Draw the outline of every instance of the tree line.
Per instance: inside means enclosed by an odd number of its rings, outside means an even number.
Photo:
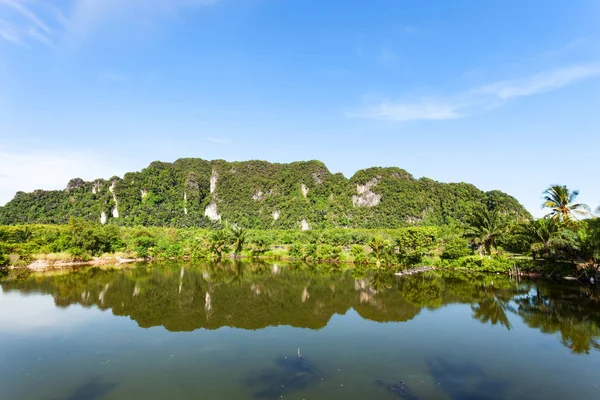
[[[311,262],[349,263],[393,270],[413,265],[428,265],[451,266],[484,271],[505,271],[517,268],[534,271],[560,267],[571,273],[574,267],[592,271],[598,268],[600,257],[600,220],[594,217],[589,207],[576,202],[578,192],[556,184],[545,191],[542,207],[548,210],[547,216],[539,219],[515,220],[501,205],[490,203],[473,210],[464,221],[448,218],[444,225],[422,225],[393,229],[349,229],[341,228],[303,231],[297,230],[264,230],[248,229],[239,225],[220,224],[212,229],[145,227],[122,227],[112,224],[105,225],[81,218],[71,218],[67,225],[38,225],[0,226],[0,265],[25,265],[35,259],[47,259],[51,261],[86,260],[104,255],[153,259],[183,258],[194,260],[218,260],[225,257],[242,258],[296,259]]]

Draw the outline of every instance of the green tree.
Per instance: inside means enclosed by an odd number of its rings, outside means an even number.
[[[496,241],[506,232],[506,226],[502,218],[498,208],[491,209],[485,208],[473,213],[470,220],[470,225],[465,232],[466,236],[471,238],[474,242],[476,244],[484,248],[486,254],[492,254],[492,250],[495,246]]]
[[[555,219],[547,218],[542,218],[520,226],[518,230],[518,236],[529,243],[530,250],[533,256],[534,260],[539,256],[546,258],[554,259],[558,250],[567,248],[572,242],[573,236],[572,232],[568,231],[560,222]]]
[[[396,244],[398,247],[398,254],[401,261],[411,264],[415,264],[421,262],[422,258],[435,248],[437,237],[437,232],[435,228],[429,227],[411,227],[409,228],[401,229],[396,237]]]
[[[542,209],[547,208],[551,210],[547,217],[559,221],[566,223],[578,218],[590,215],[590,210],[587,205],[579,203],[575,203],[575,200],[579,194],[578,190],[571,191],[564,185],[552,185],[544,193],[544,202],[542,205]]]
[[[252,256],[259,256],[263,255],[268,251],[271,244],[270,238],[261,234],[260,236],[256,236],[251,239],[252,247]]]
[[[377,235],[372,238],[368,243],[368,245],[371,249],[374,257],[376,261],[376,264],[378,268],[381,266],[381,262],[386,254],[390,251],[390,242],[381,235]]]
[[[600,225],[597,220],[593,221],[590,221],[578,230],[574,236],[573,248],[575,249],[576,253],[588,266],[592,267],[597,266],[597,264],[600,259]]]
[[[230,238],[226,230],[217,230],[212,233],[209,238],[209,247],[212,254],[216,255],[217,259],[221,259],[224,253],[229,251]]]
[[[238,258],[242,251],[246,241],[246,237],[247,233],[245,229],[239,226],[233,226],[231,229],[231,234],[234,256],[236,258]]]

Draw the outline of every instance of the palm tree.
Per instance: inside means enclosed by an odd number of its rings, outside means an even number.
[[[376,264],[378,268],[380,267],[382,258],[389,249],[390,244],[389,241],[384,238],[380,235],[377,235],[370,240],[368,244],[372,251],[374,255],[376,260]]]
[[[564,185],[552,185],[544,193],[544,202],[541,208],[548,208],[552,211],[546,216],[555,220],[565,222],[569,222],[578,217],[581,216],[581,217],[590,215],[590,209],[587,205],[579,203],[573,203],[579,194],[578,190],[571,191]]]
[[[574,238],[572,232],[566,229],[556,220],[548,218],[542,218],[520,226],[518,230],[518,235],[522,237],[525,241],[530,243],[530,249],[533,255],[534,261],[538,255],[546,257],[552,258],[557,249],[566,248],[572,244]]]
[[[229,236],[226,231],[221,229],[222,230],[215,230],[209,238],[209,246],[211,253],[216,254],[217,259],[221,259],[224,252],[228,252],[229,250],[228,245],[230,241]]]
[[[234,257],[237,258],[242,251],[246,240],[246,231],[244,228],[237,226],[233,226],[231,230],[233,245]]]
[[[498,208],[491,209],[486,208],[473,212],[470,223],[471,226],[466,230],[466,236],[472,238],[478,244],[484,248],[487,254],[491,254],[497,240],[506,231],[506,226],[501,217]]]

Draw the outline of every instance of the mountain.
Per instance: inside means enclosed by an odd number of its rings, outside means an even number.
[[[532,217],[515,198],[499,191],[483,192],[471,184],[461,183],[441,183],[427,178],[415,179],[411,174],[399,168],[371,168],[359,171],[349,179],[340,174],[332,174],[322,162],[313,161],[278,164],[261,161],[229,162],[222,160],[210,161],[188,157],[171,163],[155,161],[142,171],[128,173],[122,178],[99,179],[89,182],[79,179],[72,179],[64,190],[50,191],[37,190],[31,193],[18,192],[12,201],[0,208],[0,224],[48,223],[53,224],[67,223],[70,217],[77,217],[122,225],[170,226],[177,227],[195,226],[205,227],[227,222],[250,228],[273,229],[317,229],[335,227],[392,228],[416,224],[441,225],[453,219],[464,221],[475,208],[483,206],[500,206],[509,219],[526,219]]]

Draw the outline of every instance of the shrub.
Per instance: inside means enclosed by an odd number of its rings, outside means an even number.
[[[341,257],[341,248],[337,246],[333,246],[328,244],[325,244],[318,247],[318,259],[326,261],[339,261]]]
[[[304,256],[304,249],[302,245],[300,244],[292,244],[289,249],[288,253],[289,257],[296,259],[302,259]]]
[[[469,246],[468,240],[460,237],[454,237],[444,242],[444,249],[441,258],[448,260],[455,260],[470,255],[472,252]]]
[[[363,264],[367,263],[367,258],[365,250],[363,246],[361,245],[355,244],[351,246],[351,248],[350,252],[353,258],[355,263],[359,264]]]

